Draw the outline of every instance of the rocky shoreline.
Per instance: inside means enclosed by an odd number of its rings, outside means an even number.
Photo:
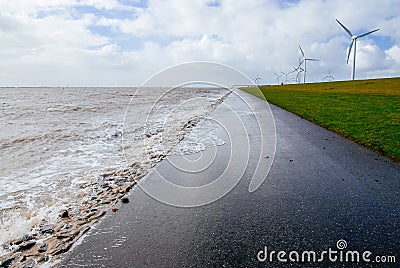
[[[59,216],[58,220],[53,224],[43,224],[36,228],[31,235],[25,236],[4,246],[10,252],[0,257],[0,267],[4,268],[25,267],[23,268],[35,267],[46,262],[52,263],[60,257],[62,253],[67,252],[78,239],[83,235],[103,216],[107,213],[116,213],[118,203],[126,203],[130,201],[126,195],[129,191],[137,182],[141,178],[147,174],[147,170],[153,166],[162,159],[158,159],[152,163],[149,163],[150,167],[143,168],[139,163],[135,163],[127,169],[120,171],[116,170],[101,174],[104,179],[102,185],[100,185],[96,191],[96,195],[89,200],[83,202],[81,206],[63,211]]]
[[[70,208],[61,212],[57,220],[54,224],[43,223],[33,230],[32,234],[23,237],[2,246],[10,252],[0,256],[0,268],[25,268],[36,267],[42,264],[47,263],[52,264],[61,257],[61,254],[67,252],[79,238],[83,235],[103,216],[107,213],[118,213],[118,209],[119,203],[126,203],[130,201],[126,195],[133,186],[143,177],[159,162],[166,157],[169,151],[153,151],[151,150],[147,152],[147,161],[143,162],[135,162],[128,167],[122,170],[109,170],[100,174],[101,179],[99,185],[96,185],[95,192],[89,199],[82,202],[79,206]],[[223,96],[215,101],[207,107],[207,113],[201,116],[196,116],[189,119],[181,128],[177,134],[174,143],[175,145],[182,141],[187,133],[200,122],[220,104],[228,97],[231,92],[230,91]],[[144,139],[153,139],[152,144],[160,143],[160,133],[144,133]],[[86,187],[90,185],[83,184],[79,187]]]

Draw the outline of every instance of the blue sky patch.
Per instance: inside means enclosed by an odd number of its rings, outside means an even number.
[[[148,1],[146,0],[119,0],[119,3],[123,5],[135,7],[146,8],[148,7]]]
[[[381,49],[385,50],[389,49],[397,43],[389,37],[388,36],[376,35],[372,34],[370,37]],[[379,33],[378,31],[377,33]]]
[[[91,32],[96,34],[99,35],[112,38],[118,36],[118,33],[112,30],[110,26],[94,25],[92,25],[88,27],[88,31],[89,29]]]
[[[131,35],[123,34],[125,35],[120,35],[113,40],[116,44],[120,46],[123,51],[138,51],[142,49],[143,47],[144,41]]]
[[[136,15],[133,9],[128,9],[130,8],[124,9],[106,10],[100,9],[90,6],[80,6],[75,8],[75,11],[79,14],[92,14],[98,17],[104,17],[112,19],[125,19],[134,18]]]
[[[219,7],[221,5],[219,1],[211,1],[207,3],[208,6],[215,7]]]

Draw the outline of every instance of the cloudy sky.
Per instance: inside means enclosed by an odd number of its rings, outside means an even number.
[[[280,0],[223,0],[219,1],[197,0],[192,1],[182,0],[161,1],[119,0],[0,0],[0,86],[139,86],[157,72],[169,66],[192,61],[210,61],[226,64],[235,68],[252,78],[261,77],[260,83],[269,84],[278,83],[275,73],[290,72],[297,65],[300,54],[298,46],[301,45],[307,57],[321,59],[307,65],[307,82],[323,81],[329,73],[337,80],[348,80],[351,75],[351,63],[346,64],[346,52],[351,39],[336,22],[337,17],[356,35],[378,28],[382,30],[357,41],[357,79],[400,76],[400,0],[302,0],[298,1]],[[288,75],[289,83],[295,77],[294,73]]]

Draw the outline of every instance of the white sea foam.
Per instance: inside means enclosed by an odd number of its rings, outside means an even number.
[[[225,141],[218,137],[217,134],[218,124],[211,120],[207,118],[201,122],[192,129],[179,144],[177,144],[169,154],[183,155],[194,154],[203,151],[207,148],[215,146],[219,146],[225,144]]]

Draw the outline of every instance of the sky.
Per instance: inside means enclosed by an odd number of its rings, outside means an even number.
[[[200,0],[173,0],[169,1],[155,0],[0,0],[0,86],[139,86],[156,73],[170,66],[195,61],[209,61],[227,65],[240,71],[252,79],[259,77],[259,84],[275,84],[286,80],[282,73],[288,73],[287,83],[295,83],[296,72],[289,73],[299,64],[300,44],[307,57],[321,60],[307,63],[307,82],[328,81],[330,76],[337,80],[347,80],[351,78],[352,60],[346,65],[347,52],[351,39],[334,19],[338,19],[355,34],[360,34],[379,28],[380,30],[357,41],[356,79],[363,79],[400,76],[400,1],[396,0],[290,0],[222,0],[218,1]]]

